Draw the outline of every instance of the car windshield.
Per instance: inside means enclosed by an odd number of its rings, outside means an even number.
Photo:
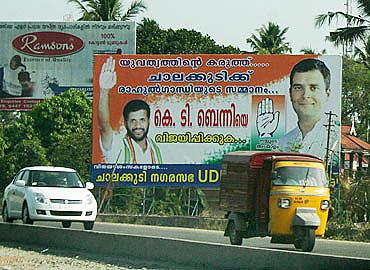
[[[80,179],[80,178],[76,172],[53,171],[30,171],[30,177],[28,183],[29,186],[48,187],[54,187],[75,188],[83,188],[84,186]]]
[[[275,169],[273,180],[273,185],[278,186],[284,185],[297,186],[325,187],[328,187],[328,182],[324,170],[320,168],[304,167],[295,166],[293,167],[286,166],[284,167],[280,167]]]

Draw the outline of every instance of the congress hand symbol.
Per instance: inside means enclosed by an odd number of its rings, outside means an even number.
[[[272,137],[278,126],[280,113],[279,111],[274,112],[273,104],[273,100],[269,98],[265,98],[265,99],[261,101],[258,105],[257,112],[256,124],[259,137],[264,138]]]

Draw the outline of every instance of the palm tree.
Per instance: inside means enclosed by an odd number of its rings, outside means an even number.
[[[288,29],[288,27],[281,30],[279,26],[273,22],[269,22],[267,26],[264,25],[260,28],[256,30],[259,36],[252,34],[251,38],[247,38],[246,42],[250,44],[250,45],[257,53],[262,54],[281,54],[289,52],[291,54],[292,50],[288,42],[285,42],[285,35]]]
[[[299,51],[302,52],[304,54],[317,54],[321,55],[326,54],[326,49],[322,49],[321,52],[318,52],[314,49],[307,47],[309,48],[304,48]]]
[[[123,6],[120,0],[67,0],[68,2],[76,5],[80,9],[82,16],[77,21],[125,21],[129,20],[139,13],[146,9],[146,7],[143,0],[134,0],[123,15]]]
[[[357,16],[345,13],[340,11],[334,12],[329,12],[325,14],[318,15],[315,19],[315,23],[316,27],[320,27],[327,22],[329,26],[334,20],[336,22],[340,19],[345,19],[347,23],[347,26],[338,28],[333,32],[330,32],[329,40],[333,42],[336,47],[342,44],[353,44],[359,41],[363,44],[366,43],[370,33],[370,0],[357,0],[357,7],[361,15]]]

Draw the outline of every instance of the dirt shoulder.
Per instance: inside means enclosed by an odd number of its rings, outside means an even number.
[[[80,270],[119,270],[117,269],[124,270],[128,269],[133,270],[181,270],[190,269],[192,268],[166,263],[160,263],[137,260],[126,258],[118,258],[87,253],[76,251],[59,250],[51,248],[41,248],[33,246],[23,245],[18,245],[0,242],[0,270],[57,270],[61,269]]]

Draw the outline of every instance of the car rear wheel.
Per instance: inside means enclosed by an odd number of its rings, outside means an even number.
[[[8,210],[7,205],[5,202],[2,210],[2,217],[4,222],[8,222],[9,223],[13,222],[13,219],[9,217],[9,213]]]
[[[71,226],[71,221],[62,221],[62,227],[65,228],[70,228]]]
[[[94,225],[94,221],[87,221],[83,222],[84,226],[84,229],[87,230],[92,230]]]
[[[26,203],[23,205],[22,216],[22,222],[25,224],[33,224],[33,222],[30,218],[29,216],[29,212],[27,204]]]

